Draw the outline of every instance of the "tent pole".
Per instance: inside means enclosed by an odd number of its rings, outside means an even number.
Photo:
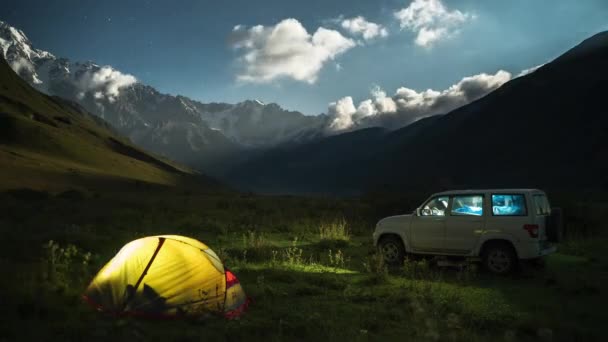
[[[159,242],[154,252],[145,268],[134,286],[133,292],[131,293],[125,302],[121,311],[124,311],[128,304],[132,299],[136,292],[140,284],[147,273],[158,253],[165,241],[165,237],[159,237]]]

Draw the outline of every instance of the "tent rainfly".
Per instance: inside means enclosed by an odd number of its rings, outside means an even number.
[[[218,256],[206,245],[192,238],[174,235],[163,235],[137,239],[127,244],[99,271],[86,290],[83,296],[85,300],[100,311],[122,316],[129,315],[164,318],[181,317],[194,317],[209,313],[220,313],[231,319],[240,316],[247,308],[249,301],[235,275],[223,265]]]

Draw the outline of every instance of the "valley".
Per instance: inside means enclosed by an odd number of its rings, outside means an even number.
[[[441,91],[399,88],[392,97],[374,85],[372,98],[355,107],[351,96],[329,104],[327,113],[308,115],[254,99],[233,103],[199,101],[185,96],[165,93],[112,66],[68,59],[35,47],[24,32],[0,20],[0,235],[0,265],[6,275],[0,283],[0,342],[36,340],[89,341],[240,341],[246,339],[276,341],[391,341],[605,341],[608,266],[608,231],[604,217],[608,207],[608,119],[603,96],[608,90],[608,31],[597,33],[544,64],[513,76],[505,71],[466,77]],[[564,210],[564,239],[557,244],[557,252],[538,262],[520,262],[513,273],[503,276],[490,275],[474,257],[456,266],[438,267],[438,258],[409,254],[398,266],[388,266],[371,238],[379,219],[413,213],[428,195],[446,189],[536,187],[547,192],[551,207]],[[82,296],[92,278],[126,243],[144,237],[164,234],[183,235],[207,243],[221,263],[235,273],[251,302],[246,312],[236,320],[207,312],[193,319],[148,319],[102,312],[84,303]],[[337,56],[350,49],[374,47],[373,38],[387,39],[394,28],[372,25],[363,33],[364,18],[339,18],[322,25],[337,25],[360,38],[348,38],[336,30],[321,27],[310,35],[297,19],[285,19],[275,26],[234,26],[229,41],[235,54],[246,51],[236,62],[262,63],[237,72],[237,80],[256,80],[255,86],[283,93],[281,86],[266,84],[266,69],[295,67],[279,74],[313,88],[324,63],[334,63],[333,77],[344,77]],[[452,20],[450,26],[473,18],[468,12],[448,12],[440,0],[415,1],[410,6],[431,3],[432,14]],[[418,36],[411,44],[432,44],[442,31],[424,27],[436,36]],[[404,9],[392,15],[403,21],[414,15]],[[420,55],[432,60],[433,49],[426,45]],[[283,37],[287,42],[287,50],[273,46]],[[301,66],[315,57],[318,63],[308,68]],[[108,26],[111,16],[100,18]],[[301,102],[316,100],[302,95]],[[260,44],[272,45],[267,52]]]

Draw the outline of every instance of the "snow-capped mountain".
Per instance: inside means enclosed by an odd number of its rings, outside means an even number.
[[[122,134],[127,136],[136,143],[155,152],[196,167],[215,168],[234,158],[239,151],[272,147],[285,143],[307,141],[321,136],[327,121],[327,116],[306,116],[298,112],[288,111],[273,103],[265,104],[257,100],[245,101],[237,104],[217,103],[202,103],[185,97],[162,94],[152,87],[139,83],[135,77],[108,66],[101,66],[91,62],[74,62],[35,48],[23,32],[0,21],[0,47],[7,62],[19,75],[38,90],[77,102],[92,113],[106,120]]]
[[[309,139],[317,133],[322,131],[326,123],[326,116],[306,116],[298,112],[284,110],[278,105],[274,103],[266,104],[258,100],[249,100],[236,104],[215,103],[205,104],[184,97],[178,96],[183,106],[193,113],[198,113],[210,128],[221,132],[231,140],[248,147],[270,147],[286,142],[297,142]]]

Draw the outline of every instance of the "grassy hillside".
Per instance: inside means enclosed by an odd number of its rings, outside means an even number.
[[[88,113],[75,104],[55,97],[50,97],[38,92],[19,78],[7,64],[4,59],[0,60],[0,189],[28,188],[58,191],[67,188],[107,189],[109,188],[124,189],[130,185],[173,186],[185,183],[211,187],[217,186],[214,181],[195,175],[191,170],[145,152],[134,146],[130,142],[114,133],[106,123]]]

